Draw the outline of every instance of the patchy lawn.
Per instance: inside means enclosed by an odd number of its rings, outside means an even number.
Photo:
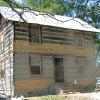
[[[100,100],[100,93],[76,93],[78,94],[74,94],[60,95],[51,95],[45,96],[35,97],[31,97],[27,99],[30,100]]]
[[[55,95],[49,95],[47,96],[35,97],[26,98],[29,100],[67,100],[67,96],[63,96]]]
[[[43,100],[67,100],[67,96],[59,96],[55,95],[57,96],[44,96],[40,99]]]

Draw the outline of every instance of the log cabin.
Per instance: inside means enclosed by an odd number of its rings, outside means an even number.
[[[16,10],[21,13],[23,18],[24,18],[25,22],[23,21],[19,15],[10,8],[6,7],[0,7],[0,92],[5,93],[5,94],[14,96],[15,95],[25,95],[23,96],[33,95],[54,94],[55,92],[55,87],[65,86],[68,87],[73,87],[74,84],[77,84],[78,87],[83,88],[90,86],[94,87],[96,82],[96,66],[94,42],[94,38],[95,34],[98,30],[85,22],[77,18],[73,18],[64,16],[57,15],[53,15],[30,11],[26,10],[28,9],[23,10],[17,9]]]

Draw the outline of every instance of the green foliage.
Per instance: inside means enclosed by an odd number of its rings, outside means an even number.
[[[44,96],[40,99],[43,100],[67,100],[67,96],[60,96],[54,95],[56,96]]]
[[[63,7],[64,3],[62,0],[27,0],[27,5],[28,5],[32,8],[37,11],[41,11],[39,12],[43,11],[42,12],[56,14],[64,12],[63,11],[64,5]],[[59,1],[59,2],[58,3],[58,1]],[[59,5],[59,3],[60,3],[60,4]],[[62,5],[62,6],[61,7],[61,5]]]
[[[24,0],[24,4],[25,2],[29,7],[34,8],[32,9],[38,11],[42,12],[40,11],[47,13],[57,14],[62,15],[66,15],[72,17],[77,17],[91,24],[96,27],[100,27],[100,0],[94,0],[96,1],[92,0]]]
[[[0,6],[7,6],[7,4],[2,0],[0,0]]]

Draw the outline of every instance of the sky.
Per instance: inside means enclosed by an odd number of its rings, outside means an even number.
[[[15,0],[16,2],[20,2],[21,4],[22,0]]]

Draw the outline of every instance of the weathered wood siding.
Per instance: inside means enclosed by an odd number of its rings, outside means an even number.
[[[76,57],[78,57],[74,55],[74,56],[69,55],[65,57],[64,60],[64,64],[65,78],[66,84],[67,82],[69,86],[73,85],[75,80],[77,80],[77,84],[80,85],[86,86],[87,85],[95,85],[95,81],[96,73],[95,74],[96,70],[95,61],[94,62],[95,56],[91,55],[91,56],[86,55],[88,56],[85,56],[86,58],[85,64],[86,63],[84,67],[85,67],[84,70],[84,74],[79,73],[79,69],[76,63]]]
[[[82,33],[79,31],[71,30],[56,28],[51,27],[51,28],[38,25],[38,26],[33,25],[27,24],[27,25],[20,23],[15,23],[15,35],[14,48],[14,52],[15,56],[14,56],[15,76],[15,91],[17,94],[21,93],[26,95],[32,93],[32,91],[41,90],[42,92],[44,91],[48,92],[48,88],[54,84],[55,84],[55,82],[54,78],[55,78],[54,74],[55,70],[54,61],[54,57],[60,56],[63,58],[64,72],[64,80],[65,84],[69,85],[73,85],[74,81],[77,80],[78,85],[84,85],[82,86],[90,85],[94,85],[95,83],[95,75],[96,77],[95,70],[95,52],[93,39],[93,35],[94,33],[87,32],[83,32],[82,35],[79,35],[76,36],[77,32],[78,32]],[[41,70],[39,75],[32,75],[31,72],[30,67],[30,65],[40,66],[40,70]],[[77,58],[79,57],[83,59],[84,57],[83,66],[81,67],[84,67],[83,72],[78,72],[81,71],[81,68],[78,68],[82,65],[77,63]],[[30,63],[29,59],[30,55],[41,56],[40,57],[36,57],[30,58],[34,61]],[[29,37],[30,31],[34,31],[34,29],[35,31],[30,41],[30,39],[31,35]],[[84,42],[77,45],[77,42],[79,41]],[[82,44],[84,46],[80,47],[79,46],[77,46]],[[36,63],[41,60],[41,63]],[[76,39],[78,38],[79,40],[77,41]],[[33,28],[33,30],[29,29],[32,28]],[[35,39],[33,42],[32,39]],[[35,29],[34,26],[37,28]],[[80,38],[82,36],[81,40]]]
[[[95,49],[93,48],[78,48],[74,46],[66,45],[64,45],[66,46],[57,44],[55,45],[56,44],[45,43],[41,45],[42,44],[34,43],[29,43],[28,41],[16,40],[16,42],[14,44],[15,48],[14,46],[14,51],[18,51],[26,53],[29,52],[38,53],[47,54],[51,54],[55,55],[58,54],[58,55],[62,54],[60,55],[69,54],[73,55],[74,54],[78,56],[79,55],[83,55],[83,56],[87,55],[91,55],[93,53],[94,54],[95,53]]]
[[[41,74],[39,75],[32,75],[30,72],[29,59],[29,55],[31,54],[27,53],[20,53],[22,52],[18,53],[16,51],[15,56],[15,63],[14,61],[15,69],[15,93],[19,94],[21,93],[26,94],[32,91],[36,91],[34,90],[41,88],[39,89],[44,89],[48,87],[52,84],[54,83],[53,76],[54,78],[54,73],[53,71],[54,69],[52,56],[42,56],[42,61],[41,70]],[[33,59],[33,63],[34,65],[34,60],[36,59]]]
[[[0,22],[0,70],[1,68],[0,73],[0,84],[1,82],[0,87],[1,92],[0,90],[0,92],[5,93],[7,95],[13,95],[14,91],[13,93],[13,86],[14,88],[13,83],[13,38],[14,34],[13,27],[12,22],[11,24],[8,20],[7,22],[1,15]]]

